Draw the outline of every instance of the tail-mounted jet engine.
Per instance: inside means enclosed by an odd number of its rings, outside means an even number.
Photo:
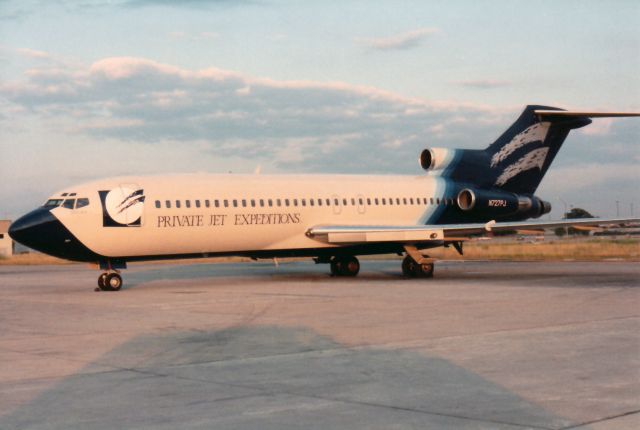
[[[456,150],[444,148],[427,148],[422,151],[419,158],[419,162],[421,166],[424,170],[437,170],[441,169],[447,165],[450,161],[452,157]]]
[[[457,204],[463,211],[475,213],[479,215],[504,216],[519,214],[537,218],[551,211],[551,204],[536,197],[520,196],[516,194],[495,190],[476,190],[465,188],[458,193],[457,200]]]

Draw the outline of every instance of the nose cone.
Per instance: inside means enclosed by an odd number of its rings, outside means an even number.
[[[56,228],[55,224],[60,222],[51,214],[50,211],[44,208],[39,208],[23,216],[11,224],[8,232],[11,238],[20,243],[28,247],[44,252],[42,247],[47,241],[47,237],[51,230]]]
[[[85,246],[50,212],[49,208],[41,207],[27,214],[13,222],[10,227],[8,233],[12,239],[30,248],[56,257],[79,261],[96,261],[95,257],[96,255]]]

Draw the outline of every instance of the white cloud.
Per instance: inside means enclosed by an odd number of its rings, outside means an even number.
[[[18,48],[14,50],[19,54],[26,57],[38,59],[49,59],[50,55],[46,52],[38,50],[27,48]]]
[[[218,39],[221,36],[216,32],[206,31],[193,33],[181,31],[173,31],[168,33],[169,37],[176,40],[189,41],[193,42],[204,41],[210,41]]]
[[[469,80],[455,81],[453,83],[457,85],[469,88],[482,89],[488,89],[501,88],[506,87],[512,84],[508,81],[503,80],[487,79],[477,79],[473,80]]]
[[[0,100],[4,100],[0,125],[12,135],[37,123],[43,134],[54,129],[60,141],[81,139],[99,146],[104,142],[122,142],[116,148],[123,151],[127,144],[167,151],[165,155],[169,161],[173,156],[167,148],[188,148],[195,165],[202,165],[202,159],[214,158],[218,166],[225,166],[225,160],[245,159],[279,171],[326,172],[367,172],[420,173],[415,158],[424,147],[451,147],[479,149],[487,146],[515,120],[522,106],[499,109],[463,102],[435,101],[406,97],[377,88],[352,85],[344,82],[280,81],[211,67],[203,70],[191,70],[142,58],[118,57],[101,59],[89,66],[73,67],[53,63],[27,72],[21,81],[0,84]],[[636,157],[637,128],[629,121],[606,138],[615,137],[616,159],[612,158],[613,143],[602,144],[599,133],[581,137],[588,146],[569,145],[562,151],[558,169],[550,169],[551,182],[564,190],[582,190],[598,181],[615,181],[616,177],[585,173],[595,157],[612,163]],[[156,154],[153,159],[155,166],[147,165],[149,157],[136,159],[141,171],[152,171],[161,157]],[[612,166],[614,176],[626,171],[626,180],[633,180],[630,167],[617,168]],[[561,170],[578,164],[582,166],[575,170]],[[128,157],[126,151],[115,158]]]
[[[432,28],[420,28],[411,31],[387,37],[366,39],[360,40],[364,45],[375,50],[402,50],[416,47],[423,43],[427,37],[438,32],[438,29]]]
[[[611,127],[614,121],[614,118],[600,118],[595,121],[590,125],[579,130],[579,133],[586,135],[593,136],[603,136],[607,135],[611,133]]]

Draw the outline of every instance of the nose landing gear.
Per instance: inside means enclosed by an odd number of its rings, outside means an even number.
[[[104,260],[99,262],[100,268],[105,271],[98,278],[97,282],[98,286],[94,291],[118,291],[122,288],[123,282],[122,278],[118,269],[126,269],[126,262],[123,260]]]
[[[120,290],[123,284],[122,277],[118,273],[114,272],[107,272],[101,274],[98,279],[98,289],[95,291],[116,291]]]

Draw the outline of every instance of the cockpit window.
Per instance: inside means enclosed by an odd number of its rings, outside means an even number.
[[[88,206],[89,204],[89,199],[87,198],[78,198],[76,204],[76,209],[77,209]]]
[[[68,199],[66,200],[65,200],[62,206],[63,207],[69,209],[74,209],[75,199]]]
[[[44,207],[56,207],[60,205],[63,201],[62,199],[49,199],[44,205]]]

